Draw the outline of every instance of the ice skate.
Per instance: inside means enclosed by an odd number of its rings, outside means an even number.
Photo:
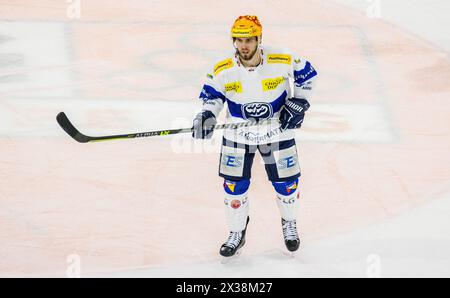
[[[240,249],[244,246],[245,242],[245,238],[246,230],[249,220],[249,217],[247,217],[247,221],[246,226],[244,230],[240,232],[230,232],[230,234],[227,241],[222,245],[219,252],[222,257],[228,258],[236,255],[236,256],[240,254]]]
[[[295,251],[299,249],[300,244],[300,240],[297,231],[296,224],[296,220],[289,221],[282,219],[282,227],[284,239],[286,247],[290,253],[289,255],[293,256]]]

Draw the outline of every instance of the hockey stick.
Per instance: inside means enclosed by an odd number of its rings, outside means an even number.
[[[173,129],[167,130],[162,130],[146,132],[125,134],[119,135],[97,136],[89,136],[85,135],[78,131],[75,127],[70,121],[64,112],[60,112],[56,118],[57,122],[66,133],[78,142],[83,143],[105,141],[123,139],[127,139],[147,137],[158,136],[164,136],[182,133],[192,133],[192,128]],[[238,123],[234,123],[215,125],[213,129],[234,129],[244,127],[254,126],[259,125],[265,123],[270,120],[263,121],[258,121],[260,122],[253,121]]]

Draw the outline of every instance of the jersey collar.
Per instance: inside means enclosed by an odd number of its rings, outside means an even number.
[[[246,68],[244,67],[240,61],[237,51],[237,50],[235,51],[234,58],[235,62],[238,67],[241,67],[248,70],[249,71],[253,71],[264,64],[264,50],[262,46],[260,44],[258,47],[260,52],[261,58],[260,65],[259,63],[256,67]]]

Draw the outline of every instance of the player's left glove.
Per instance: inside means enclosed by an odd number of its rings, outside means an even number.
[[[286,100],[284,106],[280,112],[279,120],[280,120],[281,127],[283,130],[288,129],[300,128],[304,118],[305,112],[309,109],[310,105],[306,99],[296,98],[291,98]]]

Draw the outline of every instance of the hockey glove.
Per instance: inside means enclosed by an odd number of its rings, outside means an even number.
[[[281,127],[283,130],[288,129],[300,128],[303,121],[305,112],[309,109],[310,105],[306,99],[296,98],[287,99],[283,108],[280,112],[279,120],[280,120]]]
[[[193,125],[192,130],[193,130],[192,137],[196,139],[209,139],[212,137],[214,128],[217,122],[215,117],[213,113],[210,111],[205,110],[197,114],[193,121]]]

